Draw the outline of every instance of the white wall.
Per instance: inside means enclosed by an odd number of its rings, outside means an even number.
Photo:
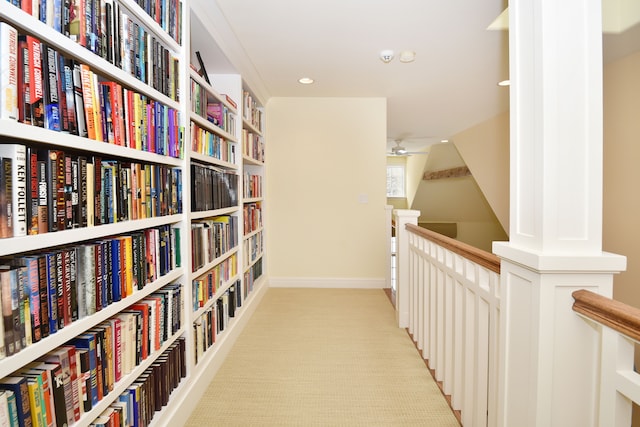
[[[268,275],[272,286],[384,286],[386,258],[385,245],[386,163],[386,100],[381,98],[271,98],[267,105],[266,192],[265,215]]]

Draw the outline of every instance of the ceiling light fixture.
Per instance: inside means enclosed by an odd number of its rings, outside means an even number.
[[[314,83],[314,80],[311,78],[307,77],[303,77],[298,80],[298,82],[302,84],[307,85]]]
[[[380,59],[383,61],[381,62],[387,63],[391,62],[394,57],[394,53],[393,50],[384,50],[380,52]]]
[[[415,59],[415,55],[416,55],[414,51],[402,51],[400,54],[399,58],[400,62],[406,63],[413,62]]]

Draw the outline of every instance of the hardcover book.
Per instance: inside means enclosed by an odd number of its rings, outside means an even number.
[[[12,175],[13,171],[11,158],[0,158],[0,229],[0,238],[13,237],[13,217],[12,196],[13,192],[12,187]]]
[[[29,82],[32,124],[39,127],[44,127],[44,119],[45,121],[44,108],[43,77],[41,43],[37,38],[27,35],[27,40],[29,55]]]
[[[16,29],[6,22],[0,22],[0,119],[7,119],[18,120],[18,34]]]
[[[31,427],[33,424],[31,418],[31,407],[29,401],[29,393],[27,381],[26,377],[16,376],[9,376],[0,379],[0,389],[12,391],[15,395],[17,410],[18,426]]]
[[[11,143],[13,144],[0,144],[0,158],[10,158],[12,163],[11,172],[12,229],[14,237],[19,237],[27,235],[27,191],[28,187],[27,172],[27,161],[26,157],[27,153],[26,146],[22,144]]]
[[[51,130],[60,131],[61,127],[60,108],[58,94],[58,77],[57,52],[50,46],[43,43],[41,49],[42,57],[43,85],[44,107],[45,114],[44,117],[44,127]]]

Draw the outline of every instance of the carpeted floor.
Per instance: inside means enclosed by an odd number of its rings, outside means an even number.
[[[199,426],[445,426],[460,427],[406,332],[396,326],[393,309],[383,290],[367,289],[304,289],[270,288],[186,424],[190,427]]]

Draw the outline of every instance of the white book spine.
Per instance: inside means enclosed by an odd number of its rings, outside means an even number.
[[[17,62],[18,58],[17,51],[17,30],[5,22],[0,22],[0,85],[1,90],[0,99],[0,119],[8,119],[17,120],[18,113],[17,90]]]

